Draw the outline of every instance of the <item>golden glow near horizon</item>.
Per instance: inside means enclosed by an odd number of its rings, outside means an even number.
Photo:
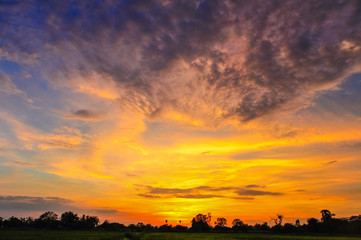
[[[88,7],[79,2],[79,6],[65,5],[61,0],[53,10],[39,13],[37,3],[28,5],[28,3],[0,8],[8,19],[4,40],[0,41],[0,216],[39,216],[43,211],[54,211],[60,213],[68,210],[128,224],[138,222],[162,224],[167,220],[174,225],[181,220],[184,225],[189,224],[193,216],[210,212],[214,217],[225,217],[230,224],[235,217],[249,223],[272,222],[269,216],[283,214],[286,222],[320,216],[320,209],[330,209],[338,217],[361,214],[361,79],[360,70],[361,41],[357,36],[361,27],[356,18],[357,8],[353,2],[330,6],[331,10],[314,9],[306,4],[301,8],[294,2],[272,8],[272,3],[259,6],[251,1],[241,6],[233,1],[214,1],[214,5],[179,2],[182,6],[154,0],[156,6],[151,12],[148,5],[110,6],[105,3]],[[309,13],[324,12],[324,21]],[[103,11],[110,14],[100,18],[97,14]],[[137,18],[123,13],[137,12]],[[264,9],[252,15],[254,9]],[[125,16],[118,24],[118,16]]]
[[[197,126],[186,120],[170,118],[154,119],[150,120],[134,112],[114,111],[101,120],[89,123],[76,120],[66,120],[80,124],[86,124],[92,128],[85,137],[69,126],[53,132],[56,136],[43,136],[38,132],[26,133],[27,126],[23,123],[7,118],[9,123],[14,123],[14,129],[21,128],[21,133],[27,135],[23,140],[39,150],[33,159],[22,158],[28,165],[5,162],[6,166],[12,167],[18,176],[9,178],[9,182],[0,182],[7,195],[17,195],[44,196],[58,196],[75,201],[70,204],[80,209],[110,209],[118,211],[110,214],[97,214],[101,217],[116,221],[134,222],[142,221],[161,225],[165,219],[174,224],[181,220],[186,225],[195,214],[211,212],[215,217],[224,216],[228,219],[241,218],[252,223],[256,221],[269,221],[268,216],[281,212],[290,220],[317,216],[319,209],[328,208],[345,215],[353,213],[358,206],[359,171],[357,167],[359,149],[351,147],[354,141],[356,145],[361,131],[354,126],[334,127],[332,132],[327,125],[329,118],[322,124],[310,125],[309,121],[297,120],[297,130],[293,128],[292,124],[282,123],[277,119],[266,121],[255,121],[251,124],[232,123],[213,128]],[[53,140],[65,142],[70,145],[78,146],[83,142],[87,143],[75,150],[61,150],[61,146],[49,144]],[[21,167],[34,170],[24,174],[20,171]],[[46,138],[48,143],[37,144],[38,139]],[[344,209],[345,204],[355,206],[354,209]],[[333,121],[341,121],[337,116],[333,116]],[[356,189],[348,191],[345,186]],[[65,136],[74,132],[76,136]],[[296,135],[288,133],[293,131],[297,131]],[[42,176],[43,172],[50,175]]]

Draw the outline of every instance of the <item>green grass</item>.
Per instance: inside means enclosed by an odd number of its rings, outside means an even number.
[[[319,236],[297,236],[283,235],[261,234],[248,234],[226,233],[139,233],[129,234],[129,238],[125,238],[125,233],[117,232],[95,231],[28,231],[2,231],[0,233],[0,239],[3,240],[73,240],[272,240],[288,240],[286,239],[295,240],[361,240],[361,237],[341,237]]]

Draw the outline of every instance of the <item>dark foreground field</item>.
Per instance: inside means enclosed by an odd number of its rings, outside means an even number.
[[[18,240],[22,239],[31,240],[90,240],[147,240],[214,240],[267,240],[273,239],[278,240],[309,240],[313,239],[318,240],[361,240],[361,237],[340,237],[318,236],[292,236],[282,235],[260,234],[250,234],[228,233],[126,233],[114,232],[92,231],[7,231],[0,231],[0,240]]]

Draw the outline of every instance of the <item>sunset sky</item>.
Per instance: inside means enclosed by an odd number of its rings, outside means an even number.
[[[45,211],[63,212],[68,210],[126,224],[142,222],[157,225],[164,224],[165,220],[174,225],[180,220],[186,226],[197,213],[211,213],[215,217],[225,217],[230,224],[235,217],[250,224],[271,222],[270,215],[283,214],[287,223],[312,217],[320,218],[321,209],[328,209],[338,217],[361,215],[361,3],[356,0],[257,1],[173,0],[33,1],[2,0],[0,4],[0,217],[37,217]]]

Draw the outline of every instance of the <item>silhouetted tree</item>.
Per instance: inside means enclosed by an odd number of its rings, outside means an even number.
[[[227,220],[226,219],[222,217],[223,218],[217,218],[217,221],[215,223],[216,226],[221,227],[225,227],[227,224]]]
[[[270,231],[270,227],[268,226],[267,222],[262,223],[264,224],[256,224],[252,227],[253,226],[248,226],[248,231],[252,230],[253,229],[254,231],[261,232],[266,232]]]
[[[99,223],[99,221],[98,217],[94,216],[83,215],[81,219],[79,221],[79,228],[88,229],[94,229]]]
[[[173,230],[175,232],[185,232],[189,229],[185,226],[178,225],[174,227]]]
[[[270,226],[268,226],[267,222],[265,222],[261,225],[260,230],[264,232],[265,232],[270,230]]]
[[[361,235],[361,215],[357,216],[351,216],[348,220],[348,226],[347,228],[349,233],[352,233]]]
[[[3,223],[4,227],[13,228],[18,228],[26,226],[26,225],[25,221],[22,221],[26,219],[23,219],[23,220],[13,216],[8,219],[3,221]]]
[[[272,217],[270,218],[274,221],[275,225],[282,225],[282,223],[284,216],[280,214],[277,214],[276,218],[272,218]]]
[[[107,220],[104,221],[104,222],[97,227],[97,229],[100,229],[110,231],[124,231],[128,228],[123,224],[115,223],[111,223]]]
[[[289,223],[285,223],[283,227],[282,232],[287,233],[295,233],[297,230],[296,226],[292,224]]]
[[[319,221],[315,218],[311,218],[307,220],[308,223],[307,228],[309,232],[319,232]]]
[[[136,225],[134,224],[129,224],[127,228],[129,228],[127,229],[133,232],[136,231]]]
[[[332,214],[329,210],[325,209],[321,211],[322,216],[321,220],[323,223],[327,223],[331,221],[332,221],[332,217],[336,215],[334,214]]]
[[[171,232],[172,230],[172,225],[165,224],[161,226],[158,228],[159,231],[164,232]]]
[[[227,232],[231,230],[230,228],[226,227],[227,223],[227,220],[225,218],[221,217],[222,218],[217,218],[217,221],[213,223],[215,224],[214,230],[218,232]]]
[[[77,214],[72,212],[73,211],[67,211],[69,212],[64,212],[61,216],[61,222],[63,227],[65,228],[74,229],[78,227],[79,223],[79,218]]]
[[[248,225],[243,223],[244,222],[239,219],[234,219],[232,222],[232,227],[233,231],[238,232],[247,232],[249,229]]]
[[[39,216],[39,218],[35,220],[35,223],[37,227],[46,228],[57,228],[59,224],[58,219],[58,215],[55,213],[51,211],[47,211]]]
[[[136,226],[137,230],[138,231],[140,232],[145,231],[145,224],[141,222],[139,224],[138,222]]]
[[[217,218],[213,231],[218,232],[226,232],[232,230],[235,232],[244,232],[248,231],[259,232],[267,232],[271,231],[275,233],[306,233],[339,234],[361,234],[361,215],[356,216],[352,216],[348,218],[335,218],[333,214],[328,210],[321,210],[321,221],[315,218],[308,219],[306,224],[301,225],[298,218],[294,224],[286,223],[282,226],[283,215],[278,215],[274,220],[275,224],[271,229],[266,222],[261,225],[257,223],[253,226],[245,224],[239,219],[234,219],[232,222],[233,228],[226,227],[227,221],[225,218]],[[99,221],[98,217],[85,215],[79,218],[77,214],[70,211],[62,214],[60,220],[55,213],[50,211],[42,214],[35,221],[31,217],[25,218],[10,217],[9,219],[4,219],[0,217],[0,228],[18,228],[41,227],[45,229],[51,229],[63,227],[65,229],[93,229],[98,225]],[[211,214],[204,215],[200,213],[192,219],[192,227],[189,229],[186,227],[179,225],[172,227],[172,225],[165,224],[159,227],[157,226],[154,227],[150,224],[145,225],[139,222],[137,225],[131,224],[127,228],[124,224],[104,222],[96,228],[98,229],[112,231],[136,231],[149,232],[153,231],[166,232],[184,232],[188,231],[207,232],[213,230],[210,225],[211,219]],[[129,233],[133,236],[140,236],[137,234]]]
[[[154,226],[153,226],[150,224],[146,224],[144,229],[145,229],[146,232],[150,232],[154,231]]]
[[[300,220],[298,218],[295,222],[295,226],[298,227],[302,226],[300,224]]]
[[[34,226],[35,220],[31,217],[27,217],[25,220],[27,226]]]
[[[211,230],[211,226],[209,224],[211,221],[211,215],[209,212],[208,215],[199,214],[192,219],[192,226],[190,230],[196,232],[208,232]]]

